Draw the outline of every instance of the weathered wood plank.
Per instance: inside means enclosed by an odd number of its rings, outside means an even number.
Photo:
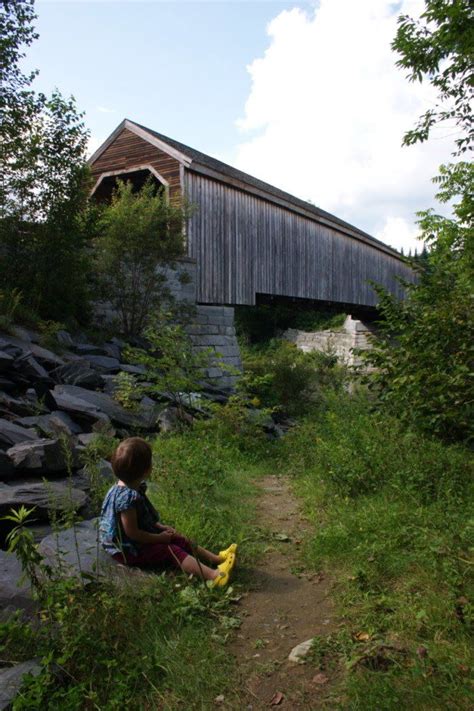
[[[402,291],[396,280],[399,275],[412,279],[411,270],[401,261],[374,246],[355,239],[330,227],[206,176],[186,171],[187,195],[196,204],[198,212],[191,220],[190,255],[200,263],[198,301],[204,303],[253,304],[258,293],[331,301],[336,303],[375,306],[377,298],[368,280],[380,283],[395,294],[401,297]]]

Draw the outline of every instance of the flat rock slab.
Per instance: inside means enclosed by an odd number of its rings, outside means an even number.
[[[37,344],[23,338],[19,338],[5,333],[0,333],[0,349],[10,353],[12,348],[14,348],[23,353],[31,352],[35,359],[48,368],[56,367],[64,364],[64,360],[51,351],[42,347]]]
[[[48,536],[40,542],[39,549],[44,558],[53,568],[60,567],[61,575],[79,577],[84,574],[101,576],[109,578],[114,584],[120,585],[131,579],[135,580],[144,579],[154,575],[155,573],[136,568],[127,567],[116,562],[104,551],[98,542],[98,519],[92,519],[87,521],[76,523],[73,527]]]
[[[63,402],[67,402],[68,397],[74,399],[87,403],[90,408],[94,408],[108,416],[114,422],[122,426],[143,429],[153,429],[156,422],[156,411],[154,407],[143,407],[137,412],[131,412],[126,410],[108,395],[104,393],[91,391],[85,389],[77,386],[69,385],[57,385],[54,390],[53,394],[60,407],[63,408]]]
[[[88,498],[85,492],[71,486],[69,480],[46,481],[26,481],[10,484],[0,483],[0,516],[8,513],[11,508],[16,508],[23,505],[29,508],[35,507],[32,519],[46,519],[50,511],[62,512],[72,510],[79,510],[87,503]]]
[[[58,410],[48,414],[21,418],[15,422],[22,426],[30,428],[35,428],[45,435],[49,435],[56,436],[60,434],[65,434],[69,436],[80,434],[82,430],[67,413]]]
[[[79,386],[88,389],[94,389],[102,387],[104,383],[102,376],[94,370],[89,362],[81,358],[76,361],[68,363],[54,370],[51,374],[54,379],[58,382]]]
[[[7,454],[12,461],[16,469],[28,472],[32,474],[45,474],[62,471],[66,470],[68,458],[70,453],[65,449],[65,445],[59,439],[40,439],[33,441],[20,443],[8,449]]]
[[[2,670],[0,673],[0,711],[4,709],[9,708],[20,690],[23,681],[23,677],[27,674],[31,674],[35,676],[39,674],[41,670],[41,666],[38,660],[33,659]]]
[[[0,442],[9,447],[25,441],[32,441],[40,439],[34,429],[23,427],[4,419],[0,419]]]
[[[100,421],[107,423],[110,422],[109,416],[88,399],[85,399],[84,394],[89,392],[86,389],[70,385],[57,385],[54,389],[53,394],[57,407],[67,412],[81,421],[85,421],[90,424]],[[68,389],[75,389],[73,392]]]
[[[42,540],[39,546],[39,551],[50,565],[54,567],[60,567],[65,576],[78,576],[82,573],[93,574],[107,574],[119,568],[117,564],[102,548],[98,541],[98,519],[76,523],[73,527],[48,536]]]
[[[21,687],[23,678],[27,674],[31,674],[35,676],[39,674],[41,670],[41,666],[37,660],[33,659],[2,670],[0,672],[0,711],[9,707],[17,695]]]
[[[0,550],[0,577],[1,581],[0,590],[0,608],[33,610],[35,606],[31,592],[31,587],[29,583],[24,577],[21,565],[15,554]]]
[[[100,372],[112,374],[114,373],[118,373],[120,369],[120,363],[118,359],[114,357],[102,355],[85,355],[84,358],[86,360],[90,363],[92,367]]]

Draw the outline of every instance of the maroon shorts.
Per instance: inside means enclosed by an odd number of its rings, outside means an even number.
[[[188,555],[192,555],[192,547],[190,541],[184,537],[179,535],[174,535],[170,544],[158,543],[148,544],[144,544],[140,547],[137,555],[125,554],[121,552],[114,554],[113,557],[116,561],[130,566],[149,567],[166,567],[173,566],[178,567]]]

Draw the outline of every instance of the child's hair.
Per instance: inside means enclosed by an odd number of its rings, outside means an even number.
[[[115,476],[127,484],[137,481],[142,476],[150,470],[152,462],[152,450],[149,444],[143,439],[139,437],[131,437],[122,441],[112,455],[111,462]]]

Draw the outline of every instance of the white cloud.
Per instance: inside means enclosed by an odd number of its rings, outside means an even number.
[[[107,107],[101,106],[97,106],[96,109],[99,113],[104,113],[106,114],[115,113],[115,109],[112,109]]]
[[[406,254],[410,249],[413,255],[416,251],[420,253],[423,249],[424,242],[417,238],[419,231],[418,227],[402,217],[388,216],[381,228],[376,230],[378,238],[384,242],[397,249],[403,249]]]
[[[417,14],[425,4],[418,0],[404,0],[396,4],[386,0],[322,0],[309,14],[298,8],[282,12],[268,25],[269,45],[263,57],[256,59],[247,67],[253,82],[242,117],[237,123],[244,137],[237,150],[237,165],[242,169],[334,213],[379,238],[400,247],[413,248],[415,212],[432,204],[434,191],[431,179],[442,162],[449,160],[452,140],[430,140],[427,144],[401,148],[403,133],[413,126],[419,114],[435,101],[435,93],[429,85],[410,84],[395,64],[397,58],[390,46],[396,31],[396,20],[399,13]]]

